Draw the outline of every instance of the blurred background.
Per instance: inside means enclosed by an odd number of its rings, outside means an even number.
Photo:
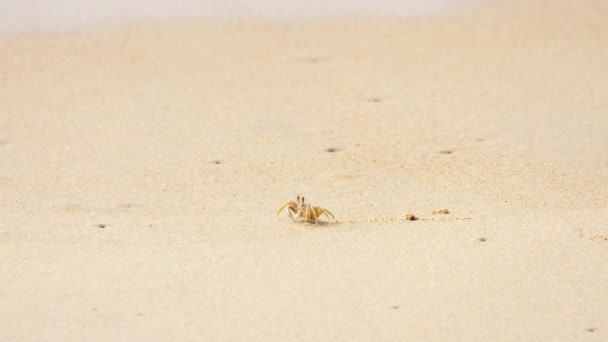
[[[103,25],[128,20],[160,20],[181,17],[197,17],[230,18],[251,17],[294,20],[319,17],[368,16],[384,15],[393,16],[423,16],[440,14],[460,6],[490,0],[157,0],[153,1],[135,0],[24,0],[20,1],[0,0],[0,30],[18,31],[43,29],[64,30]]]

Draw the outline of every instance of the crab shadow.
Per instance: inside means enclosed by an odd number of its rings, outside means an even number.
[[[296,226],[300,226],[308,228],[327,227],[338,226],[342,224],[342,222],[338,221],[325,221],[320,220],[315,223],[316,222],[310,220],[306,221],[302,220],[285,220],[285,222],[290,221]],[[282,222],[284,220],[278,219]]]
[[[323,226],[334,226],[340,224],[337,222],[319,221],[316,223],[312,222],[308,221],[310,222],[297,222],[304,226],[308,228],[313,228]]]

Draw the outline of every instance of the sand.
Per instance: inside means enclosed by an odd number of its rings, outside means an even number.
[[[317,21],[244,21],[182,20],[121,25],[104,30],[51,33],[20,33],[0,39],[0,340],[417,340],[608,340],[608,108],[608,9],[602,1],[542,1],[491,4],[432,17],[325,19]],[[334,213],[337,224],[304,225],[275,215],[277,208],[298,195]]]

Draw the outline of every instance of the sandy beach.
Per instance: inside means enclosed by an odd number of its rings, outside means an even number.
[[[358,17],[294,21],[188,19],[126,23],[102,29],[59,32],[21,32],[0,37],[0,341],[286,340],[502,340],[608,340],[608,20],[608,8],[603,1],[534,1],[488,3],[428,17]],[[338,222],[315,225],[291,221],[286,210],[277,218],[277,208],[299,195],[333,213]]]

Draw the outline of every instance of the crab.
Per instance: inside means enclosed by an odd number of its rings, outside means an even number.
[[[288,208],[289,214],[293,221],[295,222],[297,218],[301,218],[305,224],[309,221],[314,221],[315,225],[318,223],[318,219],[321,215],[325,214],[329,220],[330,216],[335,223],[335,218],[333,214],[328,210],[317,206],[310,205],[305,203],[305,198],[298,196],[296,201],[289,201],[279,208],[277,212],[277,216],[286,208]]]

